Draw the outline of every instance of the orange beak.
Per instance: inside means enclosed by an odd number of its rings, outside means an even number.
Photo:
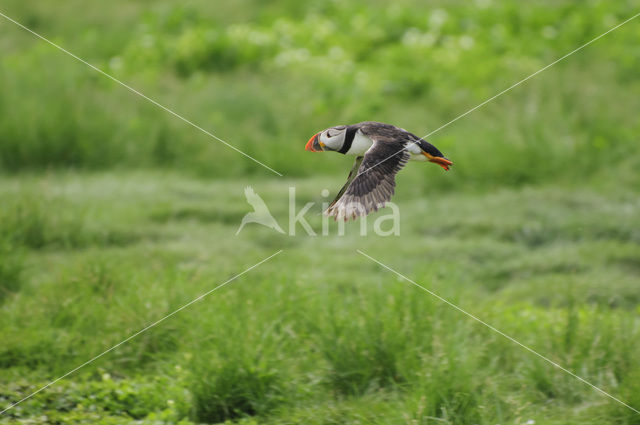
[[[318,138],[319,133],[316,133],[315,135],[310,138],[305,147],[305,150],[308,151],[314,152],[318,152],[322,151],[321,146],[319,143]]]
[[[448,171],[453,164],[452,161],[451,161],[444,157],[439,157],[433,156],[428,153],[424,152],[422,152],[423,155],[428,158],[429,161],[435,163],[439,165],[446,171]]]

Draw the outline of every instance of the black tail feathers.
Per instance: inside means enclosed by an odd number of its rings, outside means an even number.
[[[418,143],[421,149],[432,156],[437,157],[444,157],[444,155],[433,145],[421,139],[416,143]]]

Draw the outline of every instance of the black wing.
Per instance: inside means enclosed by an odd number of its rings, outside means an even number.
[[[355,161],[350,172],[347,180],[336,196],[331,203],[328,208],[333,207],[336,203],[343,195],[356,176],[363,160],[364,156],[358,156]]]
[[[346,184],[325,212],[328,216],[334,216],[336,220],[341,219],[347,220],[351,218],[355,219],[359,216],[364,216],[383,207],[385,202],[389,201],[394,193],[395,183],[395,176],[402,168],[410,158],[410,153],[404,149],[404,143],[396,139],[376,138],[372,146],[365,154],[363,159],[357,158],[354,168],[360,163],[356,176],[352,178],[353,169]]]

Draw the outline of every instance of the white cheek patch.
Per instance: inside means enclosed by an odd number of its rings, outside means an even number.
[[[335,140],[334,138],[330,138],[326,133],[324,133],[320,135],[319,140],[323,145],[331,149],[334,149]]]
[[[336,136],[332,137],[326,137],[323,141],[324,144],[328,147],[335,150],[339,149],[340,145],[340,138],[339,136]]]

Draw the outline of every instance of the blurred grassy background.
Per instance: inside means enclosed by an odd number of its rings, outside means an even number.
[[[640,21],[632,22],[429,138],[457,164],[449,174],[434,166],[411,164],[399,175],[396,201],[401,209],[401,237],[358,236],[359,222],[347,226],[347,236],[318,238],[281,236],[251,224],[237,237],[233,236],[247,209],[242,189],[252,184],[282,225],[287,222],[287,187],[296,185],[299,206],[316,201],[309,221],[318,229],[322,188],[336,192],[349,170],[351,158],[310,154],[302,148],[312,134],[331,125],[369,120],[391,122],[422,136],[640,11],[639,1],[478,1],[312,2],[242,0],[233,3],[148,1],[95,3],[4,0],[0,10],[284,174],[281,179],[0,17],[0,400],[5,404],[15,401],[279,249],[285,253],[0,417],[0,423],[254,423],[543,424],[640,424],[639,416],[417,290],[354,252],[365,251],[639,409],[640,226],[638,197],[640,156]]]
[[[142,2],[83,7],[81,3],[7,2],[6,12],[82,57],[289,176],[340,172],[345,164],[305,154],[302,147],[311,134],[330,125],[370,120],[392,122],[422,136],[634,14],[634,2],[535,2],[524,7],[518,2],[402,2],[393,4],[325,1],[304,6],[291,2],[273,2],[267,6],[245,2],[222,7],[204,2]],[[439,132],[431,139],[460,165],[439,187],[502,185],[545,181],[599,179],[614,172],[636,184],[640,101],[638,26],[631,23],[454,125]],[[3,22],[0,167],[7,172],[74,167],[85,169],[170,167],[209,177],[234,177],[265,172],[229,149],[9,23]]]

